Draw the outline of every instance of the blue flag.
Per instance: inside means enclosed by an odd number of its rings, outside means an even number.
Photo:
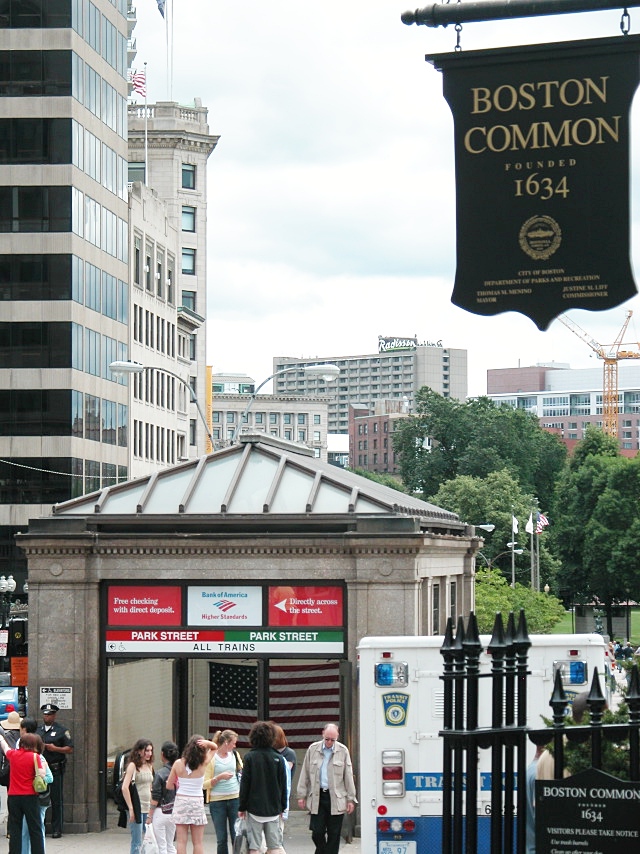
[[[157,0],[158,9],[163,18],[164,18],[165,14],[165,4],[166,0]]]

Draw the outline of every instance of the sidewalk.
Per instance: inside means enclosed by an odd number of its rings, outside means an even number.
[[[65,835],[60,839],[46,838],[46,854],[116,854],[120,852],[128,854],[130,839],[129,832],[116,826],[117,814],[109,815],[109,829],[101,833]],[[285,827],[284,841],[287,854],[314,854],[315,850],[308,827],[308,815],[300,811],[292,811]],[[213,826],[210,821],[205,831],[205,854],[215,854],[216,846]],[[360,854],[360,839],[355,837],[350,845],[342,841],[341,854]],[[191,854],[192,848],[190,842],[187,850]],[[3,821],[2,827],[3,833],[6,826]]]

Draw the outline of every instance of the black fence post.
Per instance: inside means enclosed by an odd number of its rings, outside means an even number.
[[[526,758],[527,739],[525,731],[527,720],[528,656],[528,650],[532,646],[528,633],[525,611],[521,609],[519,617],[518,627],[514,641],[516,658],[517,702],[517,717],[516,721],[518,729],[517,744],[517,810],[518,820],[516,826],[517,830],[516,847],[518,854],[525,854],[526,844],[526,822],[523,820],[526,814],[526,788],[525,784],[527,763]]]
[[[463,646],[466,654],[466,666],[467,678],[466,731],[474,734],[478,728],[478,711],[480,667],[479,658],[482,650],[475,613],[471,612],[468,622]],[[466,822],[465,847],[467,854],[477,854],[477,832],[478,820],[477,811],[478,789],[478,745],[469,739],[466,754]]]
[[[444,700],[443,737],[443,814],[442,847],[443,854],[451,854],[452,848],[452,795],[453,791],[452,768],[452,755],[451,742],[446,733],[453,728],[453,665],[454,661],[453,648],[453,622],[450,616],[447,621],[443,644],[440,651],[443,659]]]
[[[492,636],[489,644],[488,651],[491,657],[492,705],[492,718],[491,725],[493,730],[499,731],[503,725],[504,677],[505,673],[504,662],[506,647],[502,615],[498,612],[495,617]],[[502,817],[503,795],[502,777],[503,765],[503,747],[501,739],[495,737],[492,742],[491,749],[491,850],[492,854],[503,854],[502,833],[503,821]]]
[[[465,652],[463,644],[465,635],[463,619],[459,616],[456,634],[453,646],[454,666],[454,728],[456,732],[453,748],[454,782],[453,811],[453,851],[457,854],[463,850],[464,827],[463,805],[464,785],[464,744],[461,738],[461,734],[464,727]]]

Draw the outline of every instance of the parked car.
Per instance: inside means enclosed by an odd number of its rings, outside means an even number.
[[[0,720],[5,720],[8,716],[9,712],[16,711],[22,715],[24,711],[19,702],[19,687],[2,687],[0,690]]]

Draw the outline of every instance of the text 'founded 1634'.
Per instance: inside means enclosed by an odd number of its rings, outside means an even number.
[[[640,38],[636,36],[470,52],[459,52],[426,57],[444,74],[444,94],[454,116],[456,184],[457,258],[453,303],[476,314],[492,315],[511,310],[529,316],[540,329],[546,329],[553,318],[571,308],[608,310],[636,294],[629,256],[629,112],[639,75]]]

